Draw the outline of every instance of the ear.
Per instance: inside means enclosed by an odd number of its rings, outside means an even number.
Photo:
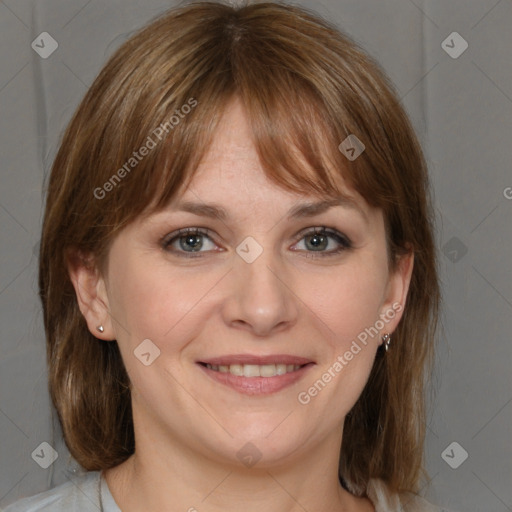
[[[410,283],[414,264],[414,253],[411,249],[408,253],[399,256],[394,269],[390,273],[383,303],[380,314],[380,319],[386,324],[382,331],[382,336],[386,333],[392,334],[402,318],[406,303]]]
[[[115,336],[110,316],[108,298],[106,290],[105,280],[98,269],[93,257],[74,250],[67,255],[67,269],[76,294],[78,303],[80,310],[86,321],[89,330],[95,337],[105,340],[114,340]],[[103,326],[103,332],[98,331],[99,326]]]

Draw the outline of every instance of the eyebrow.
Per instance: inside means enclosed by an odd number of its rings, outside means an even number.
[[[339,206],[351,209],[357,212],[367,221],[368,219],[366,214],[359,204],[353,199],[347,196],[340,196],[333,199],[323,200],[315,202],[307,202],[296,205],[287,212],[288,219],[305,218],[313,217],[321,214],[334,207]],[[214,218],[223,221],[227,220],[229,215],[223,207],[214,203],[202,203],[190,201],[182,201],[177,203],[173,209],[176,211],[182,211],[205,217]]]

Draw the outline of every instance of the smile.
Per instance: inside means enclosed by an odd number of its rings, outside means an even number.
[[[237,355],[210,359],[206,361],[197,362],[200,369],[211,379],[240,393],[250,395],[261,395],[274,393],[294,384],[304,377],[304,376],[315,363],[309,359],[292,356],[271,356],[259,357],[247,355]]]
[[[241,376],[249,378],[260,377],[273,377],[277,375],[282,375],[296,371],[300,369],[302,365],[284,364],[268,364],[264,365],[244,364],[216,365],[206,364],[206,368],[223,373],[229,373],[236,376]]]

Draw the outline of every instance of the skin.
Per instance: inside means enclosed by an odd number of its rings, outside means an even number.
[[[358,207],[336,206],[312,217],[289,219],[286,212],[298,204],[323,199],[284,191],[265,177],[251,139],[251,133],[242,105],[236,98],[225,112],[214,142],[189,186],[169,208],[128,225],[113,241],[104,273],[84,263],[69,268],[82,312],[92,333],[106,342],[116,339],[132,384],[132,402],[137,452],[121,465],[103,472],[113,496],[123,512],[146,510],[193,510],[298,511],[309,510],[374,511],[369,499],[354,497],[339,485],[337,472],[344,418],[357,400],[369,375],[382,336],[369,337],[367,344],[306,406],[298,402],[298,393],[306,391],[347,350],[360,332],[371,326],[395,303],[405,304],[413,263],[412,255],[403,257],[395,272],[389,271],[382,211],[370,207],[355,191],[344,188]],[[197,366],[196,361],[216,356],[241,353],[254,355],[291,354],[315,361],[301,380],[271,395],[246,395],[213,380]],[[210,238],[204,237],[199,257],[189,258],[177,239],[167,250],[162,247],[161,239],[184,227],[209,228]],[[332,236],[322,250],[311,249],[312,234],[301,233],[325,226],[350,238],[353,247],[332,254],[340,245]],[[222,220],[174,210],[179,200],[219,204],[229,216]],[[254,262],[246,263],[235,250],[247,236],[253,237],[264,250]],[[150,339],[160,350],[160,356],[146,367],[133,353],[144,339]],[[253,467],[247,467],[236,457],[239,450],[250,441],[262,456]],[[379,334],[392,333],[402,316],[398,311]],[[105,326],[101,335],[95,327]]]

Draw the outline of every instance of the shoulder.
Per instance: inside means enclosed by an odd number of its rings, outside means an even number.
[[[57,486],[53,488],[30,497],[23,498],[8,506],[3,512],[71,512],[75,511],[86,512],[96,512],[100,509],[99,504],[99,494],[100,472],[96,471],[92,471],[78,476],[72,476],[69,481]]]
[[[402,494],[391,493],[385,483],[379,479],[371,479],[368,484],[367,489],[367,494],[374,506],[376,512],[448,512],[447,510],[432,504],[423,498],[412,493],[400,493]]]

